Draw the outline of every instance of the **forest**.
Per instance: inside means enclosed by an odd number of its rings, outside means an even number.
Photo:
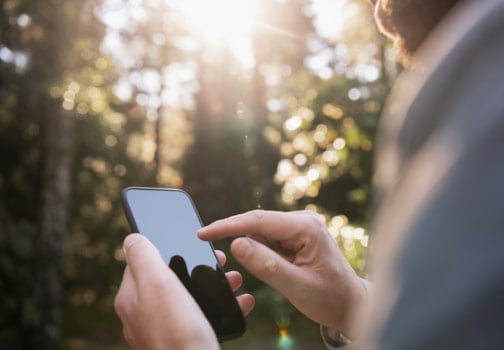
[[[355,270],[363,276],[370,243],[368,227],[373,198],[372,181],[376,130],[383,105],[391,86],[400,71],[388,41],[378,32],[368,0],[36,0],[0,0],[0,245],[0,349],[128,349],[112,305],[125,265],[121,241],[130,231],[120,200],[121,189],[130,186],[182,188],[192,196],[204,224],[253,209],[286,210],[306,209],[318,212]],[[231,258],[225,269],[237,269],[246,277],[242,289],[256,296],[256,308],[247,319],[248,331],[242,338],[223,343],[223,349],[323,349],[318,326],[295,310],[283,297],[236,265]],[[229,241],[214,242],[216,247],[228,253]]]

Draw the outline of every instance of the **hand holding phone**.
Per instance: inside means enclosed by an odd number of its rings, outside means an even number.
[[[124,239],[123,247],[127,263],[114,303],[115,310],[123,325],[123,336],[132,349],[159,349],[163,348],[178,349],[193,349],[218,350],[219,346],[215,333],[196,302],[188,292],[175,273],[167,267],[158,250],[146,237],[137,233],[130,234]]]
[[[202,241],[197,236],[197,230],[202,226],[201,221],[192,201],[188,194],[182,190],[170,189],[130,187],[122,191],[122,199],[128,220],[133,230],[147,236],[152,243],[158,248],[164,260],[177,275],[198,304],[212,326],[217,336],[220,341],[237,337],[243,334],[245,330],[245,321],[239,305],[213,249],[211,243]]]

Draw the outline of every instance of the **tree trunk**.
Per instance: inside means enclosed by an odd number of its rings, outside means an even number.
[[[71,191],[71,173],[74,150],[74,134],[75,122],[74,117],[67,112],[57,113],[47,117],[46,130],[44,176],[41,191],[42,204],[40,221],[39,262],[35,289],[37,306],[39,310],[40,321],[38,334],[40,349],[57,349],[61,333],[61,309],[63,298],[63,269],[65,240],[67,232],[67,225],[69,214],[69,203]]]

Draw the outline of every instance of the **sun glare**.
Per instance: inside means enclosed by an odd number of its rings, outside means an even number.
[[[181,0],[177,3],[186,18],[188,26],[191,29],[203,40],[206,45],[227,45],[233,54],[244,64],[250,64],[252,59],[250,43],[251,32],[254,20],[254,4],[253,0],[215,0],[211,1],[205,0]]]
[[[350,16],[351,11],[355,12],[356,8],[354,4],[350,3],[346,0],[339,1],[329,0],[312,0],[312,9],[315,15],[315,19],[314,21],[319,33],[322,37],[331,38],[338,37],[346,25],[346,22]]]

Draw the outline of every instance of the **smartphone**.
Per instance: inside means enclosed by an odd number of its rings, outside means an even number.
[[[203,225],[193,202],[188,193],[180,189],[164,188],[129,187],[122,190],[122,200],[126,215],[132,230],[146,236],[159,250],[163,258],[169,266],[176,274],[198,304],[213,328],[220,342],[241,336],[245,331],[246,326],[244,317],[222,267],[217,259],[212,243],[200,240],[197,236],[197,230]]]

